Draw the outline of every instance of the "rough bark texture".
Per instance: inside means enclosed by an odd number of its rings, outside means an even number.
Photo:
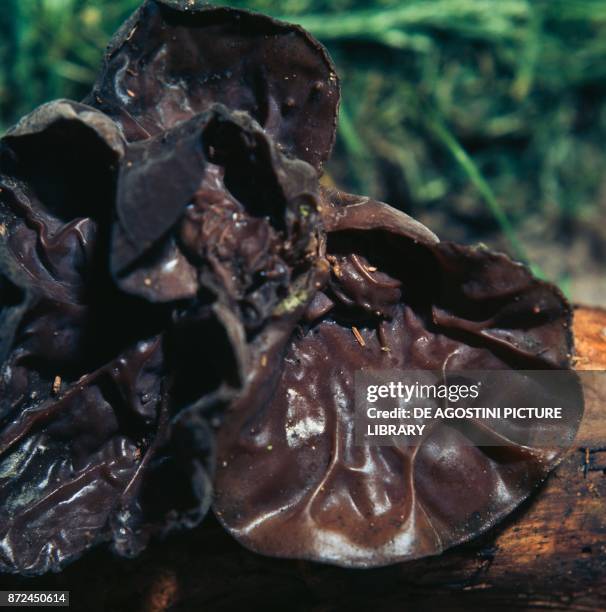
[[[589,373],[585,379],[586,412],[574,447],[541,489],[500,526],[479,539],[434,558],[372,570],[348,570],[316,564],[260,557],[242,548],[211,519],[195,531],[157,545],[135,561],[126,561],[97,550],[61,574],[28,580],[0,579],[3,588],[71,589],[71,610],[130,611],[266,609],[311,610],[414,610],[419,609],[464,610],[508,609],[606,610],[606,387]],[[575,312],[576,366],[578,370],[606,370],[606,311],[579,307]]]

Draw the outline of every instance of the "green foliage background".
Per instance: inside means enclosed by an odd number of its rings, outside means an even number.
[[[384,199],[425,220],[448,237],[467,241],[484,240],[542,267],[565,286],[578,265],[594,266],[606,253],[602,234],[596,229],[604,210],[606,155],[606,3],[602,0],[263,0],[235,0],[226,4],[255,9],[302,24],[326,44],[335,60],[344,88],[336,156],[328,169],[328,178],[342,187]],[[104,47],[116,27],[137,5],[139,0],[4,0],[0,20],[0,127],[5,127],[43,101],[59,97],[81,98],[93,80]],[[558,244],[563,260],[579,240],[594,245],[577,260],[554,266],[552,251],[536,247],[537,241]]]

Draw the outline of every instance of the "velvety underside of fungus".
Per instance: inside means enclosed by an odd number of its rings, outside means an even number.
[[[463,442],[461,430],[437,426],[420,447],[370,447],[353,445],[353,375],[359,369],[567,369],[571,360],[570,308],[560,293],[502,254],[440,241],[430,230],[388,205],[320,188],[318,178],[334,142],[340,85],[325,50],[302,29],[254,13],[178,0],[147,0],[111,41],[95,86],[83,104],[64,100],[39,107],[3,137],[0,150],[0,571],[32,574],[58,570],[96,544],[107,543],[120,555],[137,555],[152,537],[199,525],[211,504],[228,531],[256,552],[355,566],[375,566],[437,553],[492,526],[524,499],[558,461],[563,449],[528,448],[504,437],[491,449]],[[571,440],[583,410],[580,394],[566,437]]]

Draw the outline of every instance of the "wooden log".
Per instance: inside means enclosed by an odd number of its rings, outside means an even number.
[[[593,375],[590,370],[606,370],[606,311],[580,308],[576,312],[574,328],[577,348],[576,368],[583,371],[586,400],[585,415],[575,445],[545,484],[527,502],[496,528],[478,539],[433,558],[372,570],[347,570],[323,565],[261,557],[242,548],[211,518],[199,529],[154,546],[140,558],[129,561],[117,559],[102,551],[94,552],[59,575],[28,580],[10,579],[5,585],[31,589],[70,589],[73,610],[101,611],[138,610],[161,612],[169,609],[190,610],[278,609],[283,610],[475,610],[498,609],[606,610],[606,391],[603,378]]]

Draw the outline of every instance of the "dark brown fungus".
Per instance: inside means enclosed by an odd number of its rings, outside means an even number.
[[[121,167],[116,198],[117,215],[110,257],[116,283],[125,291],[154,303],[169,303],[173,320],[167,331],[167,357],[174,367],[174,403],[180,408],[193,404],[199,407],[228,402],[257,376],[265,379],[267,361],[274,363],[297,321],[327,270],[318,256],[320,243],[319,196],[316,170],[303,161],[285,157],[262,128],[247,115],[215,104],[210,110],[154,138],[131,144]]]
[[[334,142],[339,95],[339,82],[332,63],[323,47],[300,27],[275,20],[260,14],[224,7],[213,7],[197,0],[147,0],[123,26],[109,45],[102,71],[93,91],[86,101],[115,119],[123,128],[127,140],[141,140],[167,130],[179,123],[207,110],[214,103],[221,103],[231,109],[248,112],[285,151],[319,168],[329,155]]]
[[[498,447],[469,444],[460,430],[441,421],[418,445],[371,446],[367,441],[357,446],[354,440],[354,373],[362,369],[447,370],[567,367],[571,345],[569,305],[553,286],[534,279],[525,267],[500,254],[440,241],[419,223],[381,203],[327,191],[327,259],[332,267],[330,281],[308,309],[307,321],[291,341],[272,401],[260,407],[230,413],[218,437],[215,513],[228,530],[245,546],[265,554],[314,560],[352,567],[369,567],[436,554],[491,527],[519,504],[558,462],[563,449],[527,447],[498,433]],[[574,415],[562,436],[571,442],[583,410],[580,392],[575,395]]]
[[[243,113],[233,113],[216,104],[211,110],[188,121],[157,137],[130,145],[120,172],[116,202],[117,222],[114,228],[111,261],[114,276],[123,290],[154,302],[171,302],[195,297],[201,288],[223,296],[233,304],[238,303],[249,328],[267,316],[288,293],[293,269],[308,267],[317,249],[318,197],[317,174],[307,163],[285,157],[256,123]]]
[[[91,108],[62,100],[38,109],[7,134],[0,146],[0,255],[2,263],[2,363],[0,383],[0,571],[28,574],[56,571],[98,542],[109,542],[121,555],[138,552],[152,534],[199,522],[209,505],[210,440],[198,444],[198,455],[175,465],[176,434],[170,434],[166,377],[161,333],[167,314],[150,306],[142,315],[140,302],[115,290],[106,263],[116,170],[125,148],[117,128],[107,117]],[[159,480],[174,493],[168,505],[151,486]]]
[[[301,28],[246,11],[210,7],[196,0],[147,0],[111,41],[97,84],[84,104],[61,100],[44,106],[22,120],[0,143],[0,572],[39,573],[58,570],[96,544],[105,542],[122,555],[138,554],[151,537],[198,525],[210,505],[212,477],[217,469],[215,512],[227,529],[246,546],[263,553],[361,567],[381,565],[438,553],[491,527],[521,502],[558,462],[566,442],[571,441],[582,413],[582,398],[573,393],[559,448],[521,443],[539,426],[482,429],[496,445],[476,444],[469,436],[481,426],[474,421],[468,430],[437,421],[419,446],[354,443],[353,376],[358,370],[429,370],[446,377],[459,370],[552,370],[569,368],[571,309],[558,291],[500,253],[443,242],[418,222],[385,204],[333,191],[319,192],[318,175],[333,146],[339,98],[339,83],[325,50]],[[218,424],[217,453],[207,420]]]

